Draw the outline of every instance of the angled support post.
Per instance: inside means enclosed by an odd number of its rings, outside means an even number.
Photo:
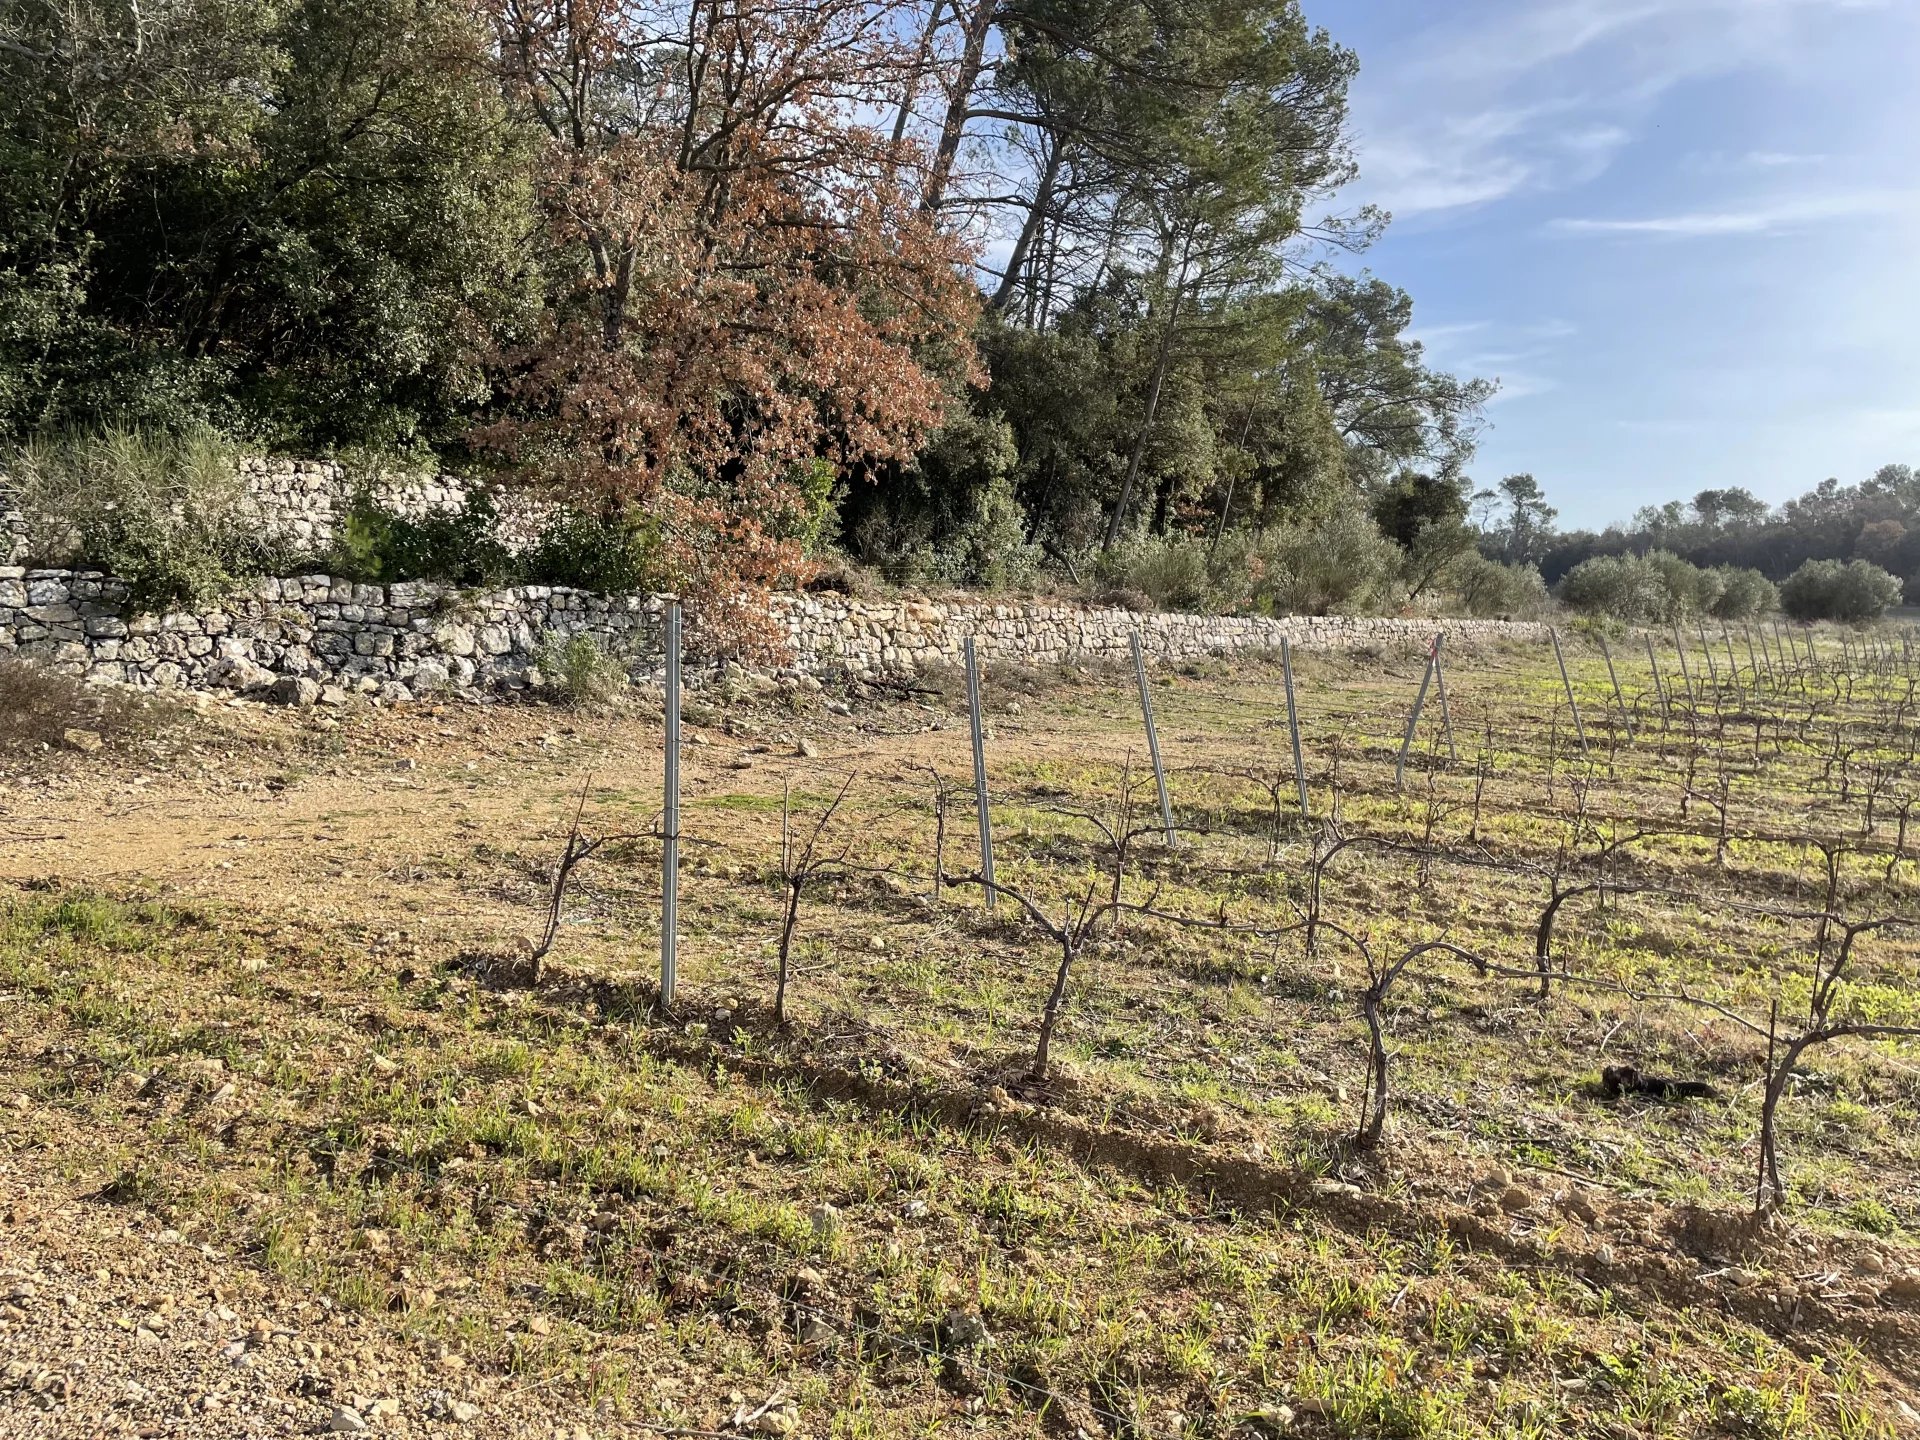
[[[1566,697],[1568,701],[1583,755],[1590,755],[1590,750],[1577,700],[1574,693],[1557,629],[1549,626],[1549,634]]]
[[[1148,680],[1139,633],[1137,629],[1129,636],[1139,696],[1162,821],[1164,841],[1168,848],[1176,846],[1176,836],[1169,796],[1157,735]]]
[[[1433,677],[1435,657],[1434,649],[1429,648],[1419,688],[1411,710],[1398,756],[1395,774],[1396,791],[1403,791],[1405,766],[1427,693]]]
[[[1303,820],[1310,818],[1308,789],[1304,769],[1289,642],[1284,636],[1281,642],[1281,651],[1284,685],[1292,752],[1300,809]]]
[[[1604,635],[1597,634],[1598,643],[1608,672],[1616,704],[1621,716],[1623,725],[1630,741],[1634,738],[1634,729],[1610,650]]]

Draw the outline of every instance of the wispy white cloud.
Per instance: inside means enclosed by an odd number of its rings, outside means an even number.
[[[1791,66],[1838,10],[1881,8],[1888,0],[1503,0],[1491,5],[1434,7],[1426,31],[1410,35],[1402,51],[1364,69],[1354,95],[1361,175],[1356,194],[1405,218],[1471,211],[1523,193],[1548,193],[1580,187],[1606,172],[1641,132],[1651,111],[1670,90],[1695,78],[1748,68]],[[1757,149],[1741,162],[1757,169],[1811,163],[1817,158]]]
[[[1828,153],[1762,149],[1754,149],[1741,152],[1714,150],[1695,152],[1683,157],[1678,163],[1689,172],[1718,176],[1731,176],[1756,173],[1785,173],[1817,167],[1832,167],[1835,158]]]
[[[1449,26],[1438,42],[1423,46],[1419,58],[1407,67],[1410,73],[1464,80],[1481,87],[1570,58],[1658,16],[1661,6],[1653,0],[1557,0],[1502,10],[1485,24],[1466,27]]]
[[[1560,383],[1553,371],[1556,343],[1576,334],[1576,327],[1560,317],[1545,317],[1534,321],[1496,323],[1488,320],[1471,320],[1415,326],[1411,336],[1421,342],[1431,363],[1452,372],[1497,380],[1499,387],[1490,403],[1497,406],[1556,389]]]
[[[1773,235],[1835,220],[1898,213],[1914,206],[1914,192],[1879,191],[1848,194],[1787,197],[1743,208],[1624,218],[1563,217],[1549,221],[1546,228],[1560,234],[1679,239]]]
[[[1348,199],[1378,202],[1399,220],[1373,261],[1416,295],[1429,364],[1502,382],[1478,461],[1484,474],[1531,470],[1548,482],[1570,523],[1590,523],[1709,484],[1747,484],[1776,499],[1832,474],[1858,477],[1890,459],[1920,459],[1920,349],[1911,342],[1920,303],[1912,241],[1920,232],[1920,102],[1898,65],[1920,40],[1920,0],[1372,0],[1352,27],[1363,65],[1352,94],[1360,181]]]
[[[1491,322],[1483,319],[1427,325],[1417,323],[1409,329],[1408,337],[1430,350],[1439,349],[1453,345],[1464,337],[1482,335],[1489,329]]]
[[[1599,123],[1554,123],[1559,104],[1543,104],[1522,108],[1501,107],[1436,118],[1434,124],[1419,136],[1401,132],[1362,138],[1363,189],[1400,219],[1487,204],[1530,189],[1553,189],[1583,183],[1603,171],[1632,136],[1623,126]]]
[[[1370,151],[1369,181],[1365,188],[1367,197],[1384,206],[1399,220],[1432,213],[1469,209],[1503,199],[1519,191],[1531,179],[1532,168],[1516,160],[1487,157],[1476,160],[1459,152],[1429,152],[1385,143]]]

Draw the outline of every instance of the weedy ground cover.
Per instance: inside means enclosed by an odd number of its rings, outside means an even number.
[[[1393,783],[1419,656],[1299,660],[1311,814],[1298,814],[1276,671],[1237,660],[1160,671],[1154,696],[1179,835],[1160,840],[1131,685],[1106,673],[1026,683],[991,707],[999,904],[991,916],[975,883],[965,723],[946,694],[909,695],[842,720],[715,690],[706,744],[689,749],[680,1004],[655,1005],[657,725],[526,711],[363,716],[288,740],[295,758],[235,751],[212,798],[161,776],[84,875],[51,840],[0,927],[9,1143],[285,1283],[375,1318],[400,1347],[514,1375],[592,1423],[714,1430],[779,1391],[781,1420],[808,1434],[1848,1435],[1898,1433],[1920,1368],[1919,1046],[1898,1035],[1842,1036],[1803,1053],[1776,1115],[1781,1194],[1761,1186],[1759,1110],[1785,1041],[1815,1021],[1920,1024],[1913,937],[1901,922],[1864,932],[1838,966],[1847,927],[1914,914],[1912,685],[1892,652],[1827,641],[1819,656],[1661,702],[1619,653],[1624,714],[1598,655],[1569,647],[1584,752],[1550,655],[1505,648],[1448,657],[1452,748],[1431,711]],[[627,834],[575,868],[538,983],[524,964],[583,785],[582,834]],[[1391,1060],[1391,1102],[1377,1143],[1357,1143],[1370,1098],[1369,995]],[[1608,1097],[1601,1068],[1708,1081],[1711,1098]],[[786,1024],[772,1010],[797,848],[819,825],[819,866],[792,908]],[[9,823],[72,826],[104,782],[73,780]],[[1020,903],[1057,922],[1105,902],[1060,985],[1061,950]],[[1035,1029],[1058,992],[1052,1063],[1035,1077]]]

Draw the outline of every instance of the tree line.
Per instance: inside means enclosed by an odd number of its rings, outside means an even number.
[[[1824,485],[1773,513],[1744,490],[1708,491],[1605,532],[1560,534],[1540,484],[1523,474],[1479,490],[1467,472],[1491,382],[1436,370],[1413,335],[1411,297],[1354,265],[1388,217],[1336,207],[1356,169],[1346,103],[1358,59],[1283,0],[316,0],[0,0],[0,470],[51,476],[60,452],[119,434],[104,460],[70,460],[44,494],[93,496],[68,529],[143,550],[168,586],[180,503],[218,445],[474,471],[567,500],[573,515],[541,548],[543,578],[678,589],[721,620],[731,601],[850,562],[901,584],[1069,584],[1137,603],[1260,610],[1452,606],[1483,614],[1523,613],[1594,557],[1670,555],[1700,571],[1750,570],[1782,583],[1806,560],[1872,563],[1920,585],[1920,483],[1897,465],[1856,486]],[[436,545],[372,516],[351,559],[381,579],[420,565],[475,572],[480,515]],[[208,522],[200,575],[243,570],[246,534]],[[1656,560],[1686,607],[1768,601],[1750,584],[1704,590]]]
[[[902,581],[1017,584],[1042,566],[1091,574],[1142,548],[1252,536],[1367,506],[1380,488],[1421,478],[1457,489],[1490,384],[1435,371],[1410,333],[1411,299],[1387,282],[1328,262],[1366,247],[1386,217],[1332,208],[1354,171],[1346,101],[1357,58],[1281,0],[520,0],[0,0],[0,442],[14,447],[109,430],[221,436],[252,449],[415,458],[489,473],[567,497],[677,588],[713,595],[799,579],[828,544]]]
[[[1651,598],[1662,584],[1686,614],[1761,614],[1776,602],[1793,618],[1856,620],[1874,617],[1895,603],[1920,601],[1920,477],[1910,465],[1890,463],[1856,485],[1829,478],[1799,496],[1772,507],[1744,487],[1709,488],[1692,499],[1641,508],[1627,524],[1592,530],[1534,533],[1527,542],[1546,580],[1568,601],[1633,619],[1676,619]]]

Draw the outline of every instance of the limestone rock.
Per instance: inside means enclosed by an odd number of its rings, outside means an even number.
[[[948,1311],[940,1323],[939,1334],[942,1345],[949,1349],[974,1349],[986,1344],[992,1339],[983,1318],[977,1313],[956,1307]]]
[[[267,698],[271,703],[287,706],[308,707],[319,703],[322,687],[314,680],[299,676],[285,676],[274,682],[267,692]]]
[[[1560,1208],[1589,1226],[1597,1221],[1597,1211],[1590,1199],[1579,1190],[1569,1190],[1560,1201]]]
[[[229,655],[215,661],[206,673],[206,682],[214,687],[242,692],[263,689],[273,684],[276,678],[273,672],[242,655]]]

